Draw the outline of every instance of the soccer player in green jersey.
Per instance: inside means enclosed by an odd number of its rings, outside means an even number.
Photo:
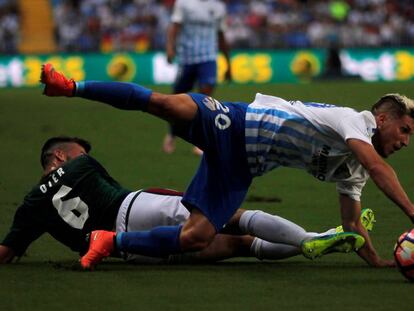
[[[181,224],[189,217],[190,213],[181,202],[182,193],[163,189],[151,189],[131,191],[123,187],[111,177],[102,165],[88,154],[92,146],[85,139],[61,136],[48,139],[41,150],[41,162],[44,172],[40,181],[25,198],[17,210],[11,227],[0,245],[0,263],[11,262],[13,258],[22,256],[31,243],[46,232],[74,251],[84,254],[89,247],[85,238],[87,234],[95,230],[126,232],[148,230],[156,226]],[[232,233],[236,231],[245,235],[218,234],[209,247],[193,256],[192,259],[205,260],[218,260],[236,256],[254,256],[260,259],[279,259],[297,255],[312,248],[314,252],[306,257],[316,257],[332,251],[346,252],[352,250],[356,241],[349,241],[355,235],[346,233],[335,233],[335,228],[325,234],[311,233],[283,218],[257,211],[249,211],[239,210],[231,220],[225,231]],[[148,257],[138,257],[133,254],[123,253],[124,258],[148,261]],[[368,219],[368,225],[373,223],[372,211],[364,216]],[[356,247],[361,247],[362,239]],[[117,257],[121,254],[112,253]]]

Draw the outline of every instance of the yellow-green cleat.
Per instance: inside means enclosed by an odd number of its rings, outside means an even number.
[[[355,233],[347,232],[342,232],[313,238],[302,242],[301,249],[304,256],[309,259],[314,259],[322,256],[326,254],[335,252],[348,253],[352,251],[356,251],[364,245],[365,239],[361,236]]]
[[[366,208],[364,209],[362,209],[360,217],[361,222],[364,228],[368,231],[372,231],[375,221],[376,223],[375,216],[375,215],[372,209]],[[339,233],[344,231],[342,226],[339,226],[335,229],[336,233]]]

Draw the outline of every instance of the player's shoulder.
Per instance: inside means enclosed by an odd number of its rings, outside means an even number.
[[[359,112],[359,114],[364,121],[364,122],[373,126],[376,126],[376,121],[375,117],[371,111],[364,110],[364,111]]]
[[[66,163],[62,168],[62,169],[67,176],[69,175],[76,178],[76,176],[83,175],[95,172],[101,174],[106,174],[106,170],[101,163],[90,155],[82,155],[75,158]]]
[[[174,7],[175,9],[190,8],[196,6],[197,6],[197,4],[198,0],[176,0],[174,3]]]
[[[70,168],[75,168],[81,166],[88,165],[92,165],[92,166],[96,165],[100,165],[98,161],[91,156],[87,154],[84,154],[72,159],[63,165],[63,167]]]
[[[258,107],[264,107],[273,108],[275,104],[276,105],[290,105],[291,103],[286,100],[282,98],[271,95],[268,95],[260,93],[256,93],[254,101],[249,105],[251,108]]]
[[[191,8],[198,10],[206,10],[206,9],[215,11],[216,12],[224,13],[226,10],[226,6],[223,1],[217,0],[184,0],[177,0],[175,5],[179,6]]]
[[[365,125],[368,127],[376,128],[376,121],[374,115],[369,111],[358,111],[351,108],[345,107],[341,107],[344,108],[337,112],[338,120],[338,122],[350,124],[355,123],[360,123]]]
[[[55,193],[60,188],[62,184],[70,185],[74,184],[83,177],[95,172],[101,172],[104,170],[100,163],[92,157],[88,155],[81,155],[67,162],[54,170],[43,176],[37,184],[33,186],[29,193],[25,196],[24,201],[26,205],[35,205],[42,200],[47,198]]]
[[[58,180],[64,180],[66,181],[71,180],[75,180],[92,172],[99,171],[102,169],[102,165],[98,161],[92,157],[88,155],[82,155],[68,161],[58,168],[42,178],[43,181],[46,181],[46,183],[52,182],[52,184]]]
[[[220,0],[210,0],[210,1],[214,7],[216,7],[218,9],[222,10],[226,10],[226,6],[224,2]]]
[[[224,12],[225,12],[227,11],[225,3],[221,1],[218,1],[218,4],[217,4],[220,9]]]
[[[222,1],[216,0],[210,0],[208,6],[209,4],[210,9],[215,11],[216,16],[221,18],[225,17],[226,13],[226,6]]]

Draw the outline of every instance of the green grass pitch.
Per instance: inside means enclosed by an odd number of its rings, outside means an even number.
[[[106,261],[93,274],[72,269],[78,257],[46,234],[30,247],[26,256],[17,264],[0,266],[0,309],[5,311],[50,310],[235,310],[391,310],[412,309],[414,285],[406,282],[396,269],[374,269],[369,267],[355,254],[333,254],[312,262],[300,256],[279,262],[261,262],[251,259],[237,259],[209,265],[157,265],[128,265],[116,260]],[[199,159],[193,155],[188,144],[179,141],[177,151],[172,156],[161,153],[161,141],[167,128],[165,123],[148,115],[138,112],[119,111],[107,106],[79,99],[47,98],[41,95],[41,88],[31,89],[0,89],[0,235],[2,239],[9,227],[15,210],[25,194],[40,178],[39,150],[43,142],[50,136],[64,134],[84,137],[93,143],[92,155],[99,159],[112,175],[124,185],[132,189],[154,186],[184,190],[196,168]],[[278,198],[282,202],[246,202],[243,207],[251,209],[260,209],[283,216],[313,231],[321,231],[339,224],[339,209],[334,184],[316,182],[312,177],[298,170],[279,169],[256,180],[250,190],[248,197]],[[366,83],[350,82],[319,82],[295,85],[283,84],[249,86],[222,85],[215,94],[216,99],[251,102],[256,92],[277,95],[286,98],[318,101],[355,107],[359,110],[367,109],[383,93],[398,92],[414,97],[413,83]],[[400,211],[369,182],[363,195],[363,205],[376,211],[377,223],[371,236],[381,256],[391,259],[394,242],[403,231],[413,227]],[[411,196],[414,185],[413,169],[414,147],[410,146],[388,160],[395,168],[403,184]],[[167,92],[169,88],[157,88]]]

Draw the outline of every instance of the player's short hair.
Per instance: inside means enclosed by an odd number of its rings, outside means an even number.
[[[45,168],[48,164],[50,160],[51,155],[53,155],[53,151],[58,147],[66,143],[75,143],[83,147],[88,154],[91,149],[91,144],[87,141],[81,138],[76,137],[60,136],[55,136],[57,137],[52,137],[47,140],[44,144],[41,150],[41,154],[40,159],[42,167]]]
[[[383,112],[387,112],[391,113],[395,117],[400,118],[404,116],[404,115],[408,115],[412,118],[414,118],[414,101],[406,96],[395,93],[391,93],[383,96],[372,106],[371,112],[375,115]]]

